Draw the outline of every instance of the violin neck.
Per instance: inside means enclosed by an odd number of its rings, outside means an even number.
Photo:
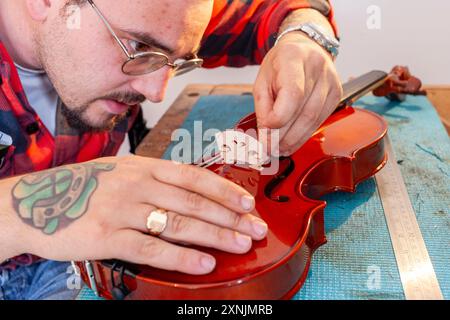
[[[376,70],[367,73],[361,76],[351,80],[344,84],[343,85],[343,97],[339,105],[338,104],[338,109],[347,105],[350,105],[357,100],[369,92],[372,91],[382,85],[387,79],[389,75],[385,72]]]

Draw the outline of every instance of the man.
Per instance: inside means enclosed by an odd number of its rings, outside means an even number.
[[[210,273],[215,267],[215,259],[206,253],[177,245],[181,242],[214,248],[238,254],[248,252],[254,240],[265,238],[268,226],[250,213],[254,208],[254,199],[247,191],[203,169],[162,160],[137,157],[114,157],[127,132],[132,126],[144,100],[162,101],[169,78],[200,65],[199,57],[205,58],[204,66],[262,64],[254,88],[255,104],[259,128],[280,129],[280,154],[290,154],[300,147],[333,110],[342,95],[330,48],[314,40],[301,26],[308,24],[318,27],[326,38],[334,37],[333,14],[328,2],[324,0],[245,1],[177,0],[137,0],[121,1],[99,0],[2,0],[0,4],[1,73],[0,110],[0,131],[14,141],[3,157],[0,172],[0,271],[0,297],[7,299],[71,299],[78,293],[67,289],[67,264],[58,261],[116,258],[132,262],[196,275]],[[80,28],[69,27],[73,14],[80,14]]]

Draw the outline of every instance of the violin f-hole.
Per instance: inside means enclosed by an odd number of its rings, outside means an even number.
[[[280,173],[274,176],[272,180],[267,184],[264,190],[264,193],[266,197],[273,201],[282,203],[290,200],[289,196],[281,195],[274,196],[273,194],[275,189],[293,172],[295,168],[295,164],[293,160],[289,157],[280,157],[280,162],[288,161],[288,164],[284,170]]]

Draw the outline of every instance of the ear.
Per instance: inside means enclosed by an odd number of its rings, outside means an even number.
[[[48,17],[52,2],[51,0],[26,0],[26,6],[30,15],[33,20],[40,21],[45,21]]]

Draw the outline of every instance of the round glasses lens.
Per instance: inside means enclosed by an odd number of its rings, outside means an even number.
[[[202,67],[203,63],[203,60],[201,59],[191,59],[193,60],[184,61],[183,63],[179,64],[175,71],[175,76],[179,76],[186,73],[198,68]]]
[[[168,59],[165,55],[156,53],[141,53],[143,54],[136,55],[134,59],[130,59],[123,65],[122,69],[125,74],[132,75],[141,75],[153,72],[163,67],[168,64]]]

